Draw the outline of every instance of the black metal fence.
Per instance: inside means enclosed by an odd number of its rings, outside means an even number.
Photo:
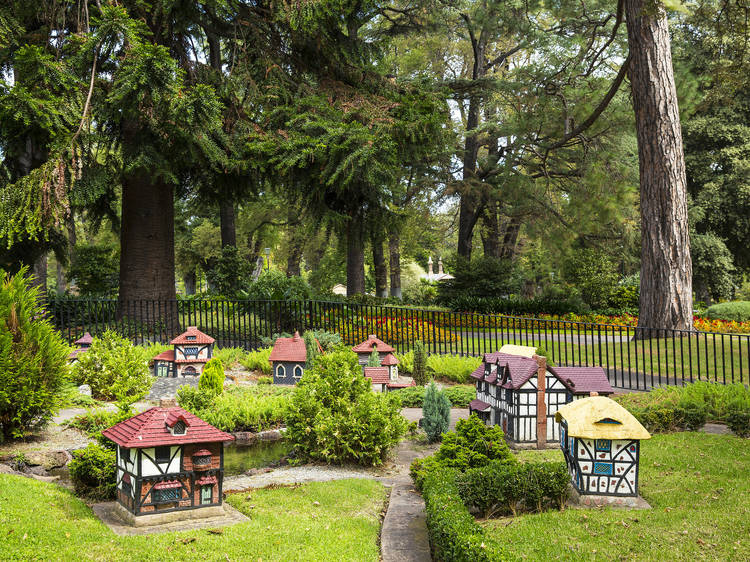
[[[402,352],[412,349],[417,340],[422,341],[430,353],[480,356],[484,353],[498,350],[504,343],[544,348],[556,365],[600,365],[605,369],[613,386],[624,389],[643,390],[666,384],[680,384],[701,380],[722,383],[750,383],[750,334],[727,334],[647,328],[485,314],[452,312],[438,310],[319,301],[268,301],[211,299],[159,301],[132,301],[72,299],[52,299],[46,303],[50,319],[71,343],[87,331],[95,336],[110,328],[140,344],[151,342],[167,343],[188,326],[196,326],[216,339],[218,347],[241,347],[249,350],[268,345],[275,334],[313,329],[339,333],[345,343],[354,345],[373,333]]]

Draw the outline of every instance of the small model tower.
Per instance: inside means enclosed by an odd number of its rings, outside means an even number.
[[[71,364],[77,362],[80,354],[88,351],[93,341],[92,335],[88,332],[85,332],[83,336],[74,342],[78,347],[69,354],[68,359]]]

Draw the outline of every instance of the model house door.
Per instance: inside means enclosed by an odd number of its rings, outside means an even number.
[[[212,503],[212,495],[213,485],[205,485],[201,487],[201,505]]]

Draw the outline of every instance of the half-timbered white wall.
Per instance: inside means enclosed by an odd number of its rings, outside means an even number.
[[[210,358],[210,345],[200,344],[187,344],[183,345],[175,345],[175,360],[194,359],[206,359]]]
[[[155,463],[155,448],[145,448],[141,450],[141,468],[140,476],[154,476],[164,474],[176,473],[180,472],[181,462],[181,446],[170,446],[170,461],[163,463]]]

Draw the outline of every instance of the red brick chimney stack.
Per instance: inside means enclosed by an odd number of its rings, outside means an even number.
[[[536,427],[537,445],[537,449],[542,449],[546,448],[547,438],[547,417],[546,394],[546,357],[535,355],[534,356],[538,366],[537,375],[537,411],[536,415],[537,421]]]

